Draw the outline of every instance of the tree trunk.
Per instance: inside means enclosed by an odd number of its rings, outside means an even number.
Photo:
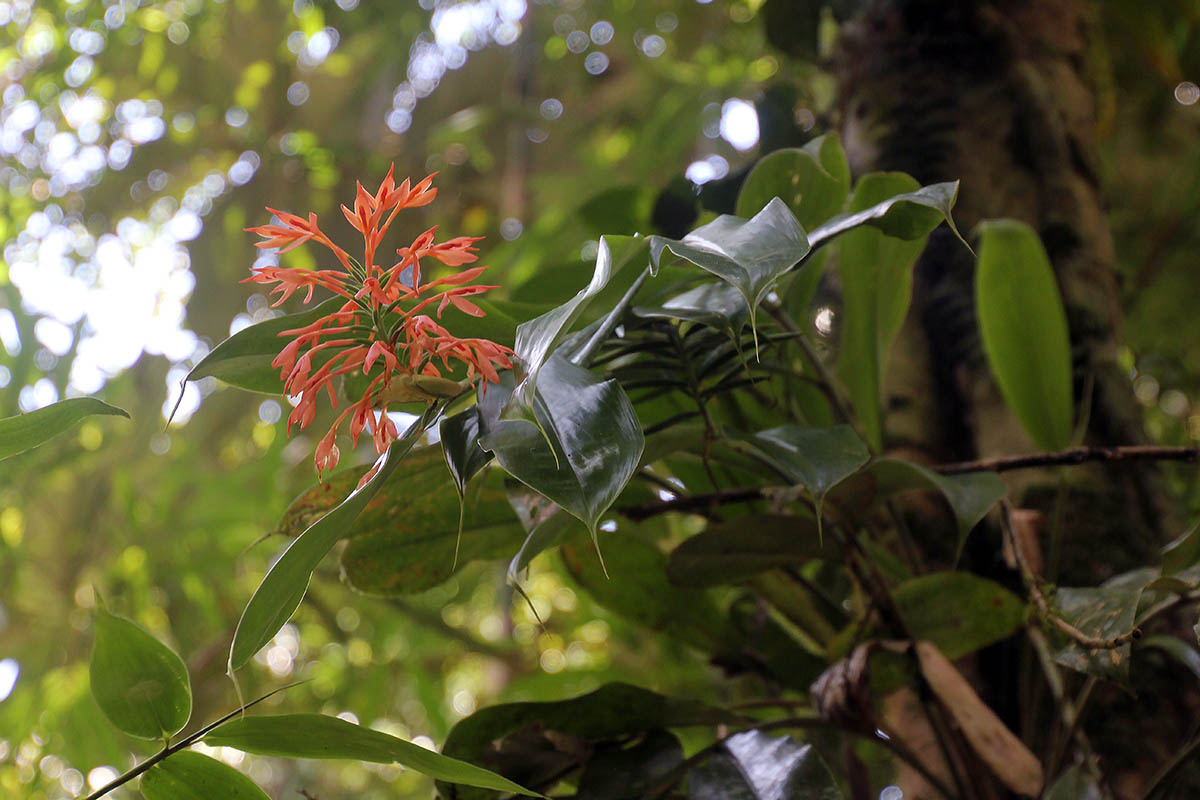
[[[1037,229],[1053,262],[1066,305],[1073,347],[1077,409],[1088,409],[1085,439],[1094,444],[1131,444],[1141,440],[1141,422],[1128,380],[1115,363],[1122,319],[1115,255],[1096,172],[1097,108],[1092,83],[1091,10],[1082,0],[1028,0],[985,2],[878,0],[844,26],[835,58],[843,139],[854,171],[900,170],[924,183],[961,179],[956,219],[965,232],[985,218],[1019,218]],[[887,375],[888,444],[932,463],[1036,450],[1005,406],[984,362],[973,305],[973,258],[945,228],[935,232],[916,270],[912,308]],[[1051,547],[1047,578],[1066,586],[1093,586],[1111,575],[1156,562],[1156,549],[1177,533],[1171,506],[1153,467],[1116,465],[1069,469],[1063,492],[1056,473],[1024,472],[1010,482],[1016,504],[1043,510],[1049,518],[1059,497],[1063,502],[1062,548]],[[1107,689],[1094,696],[1083,724],[1118,797],[1140,796],[1140,785],[1186,740],[1192,720],[1183,703],[1167,703],[1173,675],[1139,661],[1133,670],[1140,700]],[[1046,748],[1039,732],[1052,728],[1042,688],[1019,681],[1016,663],[1031,657],[1012,646],[982,655],[977,666],[985,696],[1040,755]],[[975,532],[968,555],[969,568],[1004,579],[997,536]],[[934,559],[945,550],[928,541]],[[1080,682],[1072,672],[1068,691]]]

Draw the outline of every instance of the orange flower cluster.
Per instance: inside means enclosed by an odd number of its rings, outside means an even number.
[[[435,305],[438,320],[449,305],[471,316],[484,316],[483,310],[465,298],[497,287],[471,284],[487,267],[475,267],[421,283],[421,260],[431,258],[453,268],[477,261],[476,237],[459,237],[435,244],[436,226],[419,235],[409,246],[397,249],[399,260],[387,268],[376,265],[376,253],[398,211],[428,205],[437,195],[430,175],[413,187],[407,178],[397,187],[391,170],[373,195],[359,183],[353,209],[341,206],[346,217],[364,239],[364,259],[359,263],[320,230],[315,213],[305,218],[268,208],[280,222],[246,229],[264,238],[256,246],[287,251],[312,240],[332,251],[341,269],[302,270],[258,265],[244,282],[275,284],[270,295],[278,295],[276,306],[300,290],[308,289],[303,302],[308,303],[319,286],[347,299],[339,309],[302,328],[285,331],[280,335],[293,337],[271,364],[279,369],[288,395],[299,400],[288,418],[288,431],[296,423],[304,430],[315,418],[319,394],[325,390],[334,409],[338,408],[332,380],[357,371],[372,377],[362,397],[340,413],[315,450],[317,473],[335,467],[340,457],[336,439],[340,425],[348,418],[354,444],[365,430],[371,434],[376,451],[382,454],[399,433],[385,412],[390,401],[422,399],[429,400],[465,389],[480,375],[487,381],[498,381],[497,368],[511,368],[511,349],[485,339],[456,337],[427,314],[419,313]],[[466,383],[458,384],[443,378],[442,370],[455,371],[455,362],[466,367]]]

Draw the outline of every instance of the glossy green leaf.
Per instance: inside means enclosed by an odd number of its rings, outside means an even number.
[[[800,744],[790,737],[772,737],[757,729],[729,736],[715,753],[689,772],[689,797],[693,800],[794,800],[799,797],[808,800],[842,800],[843,796],[833,775],[812,745]]]
[[[594,297],[607,286],[612,277],[643,252],[647,244],[647,239],[627,236],[601,236],[594,272],[590,283],[567,302],[531,320],[521,323],[517,328],[514,348],[522,380],[515,393],[532,402],[533,381],[544,362],[548,359],[554,346],[570,328]]]
[[[830,428],[807,428],[797,425],[786,425],[759,432],[752,437],[753,443],[792,481],[808,490],[814,499],[819,533],[821,524],[822,506],[826,493],[843,480],[858,471],[870,458],[870,452],[850,425],[841,425]]]
[[[684,587],[706,587],[737,583],[768,569],[797,565],[815,558],[837,558],[842,549],[832,540],[825,540],[822,546],[814,518],[767,514],[752,514],[727,522],[710,524],[704,531],[687,539],[672,551],[667,562],[666,572],[671,584]]]
[[[333,297],[308,310],[271,319],[246,327],[218,344],[189,373],[186,380],[191,381],[211,376],[238,388],[262,393],[284,394],[284,386],[278,370],[270,364],[287,343],[287,338],[280,335],[285,331],[304,327],[341,308],[347,301],[341,297]]]
[[[460,540],[465,519],[465,494],[468,481],[492,462],[492,454],[481,447],[480,439],[490,424],[483,417],[490,415],[493,422],[498,418],[499,409],[511,394],[512,384],[512,372],[505,372],[503,376],[505,380],[503,384],[493,384],[488,392],[488,384],[482,382],[478,390],[479,399],[476,405],[442,421],[439,430],[440,442],[447,467],[453,479],[459,501],[459,514],[458,534]],[[454,563],[458,562],[458,550],[460,542],[456,540]]]
[[[805,152],[814,155],[821,166],[827,174],[834,178],[843,189],[842,194],[843,201],[849,192],[851,184],[851,170],[839,136],[836,132],[831,132],[816,137],[805,143],[801,149]],[[802,224],[806,221],[801,218]]]
[[[456,415],[443,419],[439,427],[440,441],[446,464],[460,498],[464,493],[471,478],[482,470],[491,460],[491,454],[479,446],[480,431],[479,414],[477,407],[473,406]]]
[[[117,728],[138,738],[161,740],[180,731],[190,718],[192,699],[187,668],[177,654],[131,621],[114,615],[101,606],[95,616],[95,639],[90,668],[90,680],[92,693],[101,710]]]
[[[643,539],[617,530],[604,536],[604,546],[611,580],[593,551],[566,543],[561,548],[563,562],[572,578],[599,603],[611,611],[644,627],[661,631],[700,647],[711,648],[727,636],[726,623],[710,597],[702,591],[677,587],[668,582],[666,572],[667,558],[658,548]]]
[[[1010,591],[992,581],[964,572],[938,572],[911,579],[899,585],[894,592],[894,598],[914,640],[931,640],[953,661],[979,649],[1009,637],[1024,626],[1027,615],[1026,605]]]
[[[625,391],[613,380],[605,381],[559,357],[547,360],[539,375],[533,408],[539,427],[522,421],[501,421],[495,430],[482,439],[483,446],[493,452],[501,466],[514,477],[550,499],[581,520],[594,535],[600,518],[616,499],[637,468],[645,444],[641,426]]]
[[[958,181],[927,185],[915,191],[892,197],[864,210],[840,215],[811,231],[808,237],[813,249],[819,247],[838,235],[862,225],[870,225],[877,228],[887,235],[904,239],[915,239],[926,235],[944,220],[961,240],[950,214],[957,198]]]
[[[673,734],[663,730],[652,730],[640,741],[630,747],[612,747],[598,750],[585,767],[580,777],[575,800],[625,800],[653,796],[652,792],[683,763],[683,747]]]
[[[386,764],[395,763],[442,781],[535,797],[540,795],[492,772],[470,763],[438,753],[394,736],[347,722],[336,717],[312,713],[300,713],[274,716],[246,716],[226,722],[204,737],[204,741],[211,746],[225,746],[260,755],[293,758],[324,759],[349,759]]]
[[[749,318],[750,312],[743,295],[733,286],[722,281],[712,281],[704,283],[672,297],[657,306],[638,306],[633,309],[634,315],[644,318],[668,319],[698,322],[723,332],[735,340]]]
[[[1059,450],[1070,446],[1073,430],[1072,366],[1066,316],[1053,268],[1038,236],[1027,224],[1013,220],[996,220],[980,224],[980,247],[976,278],[976,304],[983,344],[988,362],[1007,403],[1037,446],[1045,450]]]
[[[660,264],[663,251],[668,251],[719,277],[737,289],[749,307],[750,321],[754,328],[758,306],[780,278],[808,254],[810,247],[804,231],[784,202],[775,197],[750,220],[730,215],[723,215],[690,233],[681,240],[650,237],[651,263]]]
[[[63,400],[33,411],[0,420],[0,460],[27,451],[68,430],[86,417],[96,415],[115,415],[129,418],[129,414],[124,410],[92,397],[80,397]]]
[[[354,490],[343,501],[313,524],[291,543],[270,569],[244,610],[235,632],[229,658],[230,672],[241,667],[262,647],[266,645],[296,610],[303,598],[313,571],[339,538],[343,536],[412,448],[421,434],[437,415],[434,406],[422,417],[417,419],[399,439],[395,440],[376,463],[374,476],[367,484]]]
[[[1152,576],[1150,570],[1138,570],[1132,573],[1117,576],[1098,587],[1076,588],[1057,588],[1050,609],[1057,615],[1086,635],[1106,639],[1127,634],[1133,629],[1144,586]],[[1064,639],[1064,646],[1055,653],[1054,660],[1063,666],[1128,686],[1131,655],[1131,646],[1128,642],[1117,648],[1090,650]]]
[[[975,526],[1007,493],[1007,486],[998,474],[991,472],[980,472],[955,475],[942,475],[912,462],[882,457],[871,463],[866,472],[875,480],[877,492],[883,495],[915,489],[934,489],[941,493],[952,509],[958,526],[958,539],[956,552],[960,555],[967,536]]]
[[[627,739],[630,735],[659,729],[737,723],[738,716],[694,701],[673,698],[628,684],[610,683],[588,694],[565,700],[546,702],[520,702],[488,706],[457,723],[444,742],[444,754],[487,766],[526,786],[548,789],[570,770],[581,765],[597,744]],[[495,797],[489,793],[460,787],[440,787],[443,795],[454,800],[480,800]],[[581,748],[562,748],[565,742],[580,742]]]
[[[804,148],[776,150],[759,160],[747,176],[738,195],[736,210],[738,216],[751,217],[776,197],[782,200],[806,229],[813,229],[841,211],[848,193],[850,176],[844,153],[836,134],[827,134],[806,144]]]
[[[837,369],[868,439],[876,450],[882,449],[883,427],[881,408],[883,401],[883,383],[890,351],[906,315],[911,299],[913,269],[926,243],[925,234],[911,239],[888,235],[878,228],[864,225],[845,232],[838,240],[838,273],[841,279],[843,305]],[[850,203],[850,212],[860,212],[875,207],[891,198],[919,190],[917,181],[904,173],[875,173],[864,176],[858,183]]]
[[[146,800],[233,800],[269,800],[269,796],[249,778],[231,766],[195,751],[184,750],[151,767],[141,778],[140,789]]]

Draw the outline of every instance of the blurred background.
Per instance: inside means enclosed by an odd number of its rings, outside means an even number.
[[[438,172],[436,203],[400,217],[393,248],[436,223],[441,236],[482,235],[481,258],[506,299],[533,304],[565,300],[588,281],[601,233],[663,232],[677,237],[712,212],[730,210],[740,176],[761,153],[801,143],[840,124],[829,57],[841,23],[861,4],[744,0],[330,0],[0,1],[0,417],[32,410],[68,396],[97,395],[130,411],[133,421],[105,418],[0,466],[0,794],[52,799],[86,794],[126,768],[138,746],[108,726],[88,692],[91,614],[98,596],[179,650],[193,671],[199,720],[211,718],[237,703],[223,669],[231,630],[279,543],[266,540],[291,498],[314,482],[311,435],[285,435],[286,400],[227,389],[207,379],[188,385],[172,424],[165,424],[187,370],[230,333],[279,313],[245,278],[251,265],[277,262],[242,229],[270,221],[264,206],[319,216],[326,231],[350,246],[355,235],[336,206],[352,200],[357,179],[373,190],[394,162],[398,179]],[[334,565],[319,571],[302,608],[250,670],[250,693],[299,677],[312,681],[271,701],[283,708],[333,713],[434,746],[458,718],[497,700],[565,697],[617,679],[675,693],[710,692],[713,673],[668,639],[653,636],[605,614],[544,558],[526,584],[546,631],[504,587],[504,563],[474,564],[434,591],[394,601],[359,597],[340,584]],[[1200,438],[1200,326],[1195,325],[1200,198],[1200,4],[1186,0],[1147,5],[1121,0],[1096,6],[1095,83],[1102,107],[1099,164],[1121,263],[1127,325],[1123,360],[1155,441],[1184,445]],[[254,760],[223,752],[277,797],[426,797],[431,784],[396,767]],[[288,267],[326,266],[317,250],[282,255]],[[1200,489],[1179,485],[1194,511]]]

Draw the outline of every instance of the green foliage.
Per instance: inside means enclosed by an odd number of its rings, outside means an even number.
[[[925,245],[925,236],[907,239],[885,234],[881,229],[863,226],[846,233],[839,241],[839,273],[842,282],[844,323],[838,363],[839,371],[873,448],[880,450],[883,438],[881,413],[882,387],[890,351],[907,313],[911,297],[913,268]],[[850,200],[849,210],[852,214],[876,207],[889,198],[916,190],[919,184],[909,176],[895,173],[865,175],[858,183]]]
[[[560,357],[548,359],[539,375],[533,408],[537,426],[521,421],[503,421],[480,442],[481,446],[493,452],[500,465],[512,475],[571,513],[587,525],[595,540],[598,522],[628,483],[641,458],[645,440],[632,405],[618,382],[598,380],[594,375]]]
[[[234,768],[208,756],[192,751],[183,751],[152,767],[141,779],[140,790],[147,800],[203,800],[216,797],[227,798],[231,800],[267,800],[268,796],[252,781]]]
[[[908,686],[930,712],[959,673],[946,662],[939,677],[912,655],[924,646],[957,660],[1030,632],[1004,649],[1041,697],[1078,698],[1073,709],[1011,707],[1047,746],[1033,761],[1069,764],[1063,719],[1099,719],[1091,686],[1051,662],[1128,688],[1140,677],[1135,658],[1197,672],[1197,651],[1173,634],[1133,637],[1161,611],[1196,599],[1200,548],[1192,531],[1163,550],[1162,565],[1091,586],[1054,589],[1055,574],[1001,571],[997,529],[1027,485],[971,465],[960,475],[924,459],[970,447],[914,433],[903,401],[932,418],[947,409],[889,391],[896,376],[956,384],[973,364],[899,363],[892,345],[926,323],[909,317],[915,265],[933,228],[952,221],[958,183],[924,186],[900,172],[858,174],[884,125],[838,103],[830,76],[765,47],[781,37],[787,4],[662,2],[531,6],[513,28],[472,31],[463,68],[440,71],[444,92],[419,82],[418,59],[457,52],[438,26],[466,8],[246,2],[96,6],[56,0],[11,12],[4,114],[6,133],[0,206],[0,460],[0,629],[13,646],[0,665],[16,682],[0,703],[0,794],[44,798],[95,781],[93,767],[158,758],[140,780],[147,799],[281,795],[415,797],[435,790],[448,799],[519,793],[594,800],[655,796],[835,799],[893,783],[911,732],[891,727],[889,693]],[[445,403],[393,407],[422,415],[368,475],[366,448],[343,453],[350,466],[309,488],[312,433],[281,421],[290,410],[276,398],[284,388],[273,362],[290,332],[347,303],[345,298],[281,304],[238,284],[253,256],[242,229],[265,221],[263,203],[342,225],[336,202],[389,168],[408,175],[441,172],[439,204],[396,218],[399,240],[435,225],[476,236],[496,293],[477,305],[484,315],[428,310],[452,333],[514,346],[513,371]],[[1152,439],[1191,444],[1187,396],[1196,378],[1188,240],[1195,169],[1139,160],[1108,176],[1134,317],[1118,365],[1135,377]],[[1031,227],[1003,220],[981,227],[975,298],[985,355],[1014,415],[1044,451],[1070,446],[1074,419],[1070,341],[1054,266]],[[185,324],[204,342],[194,357],[85,371],[100,343],[123,365],[136,355],[97,334],[117,291],[155,308],[154,336],[178,323],[194,282]],[[231,633],[240,692],[303,677],[270,715],[243,715],[177,740],[192,711],[211,720],[233,692],[216,662]],[[1129,52],[1154,53],[1157,82],[1187,74],[1189,38],[1157,18]],[[256,757],[343,759],[346,764],[275,765],[260,789],[239,770],[186,748],[198,741],[247,751],[246,770],[260,778]],[[723,101],[755,101],[761,150],[737,152],[720,139]],[[134,423],[110,427],[90,417],[122,410],[79,397],[15,414],[78,389],[76,373],[110,378],[103,396],[131,410]],[[1009,735],[993,712],[964,721],[949,707],[951,748],[996,755],[962,730]],[[1104,784],[1087,763],[1048,776],[1053,800],[1090,796]],[[804,11],[807,38],[824,57],[853,4],[833,3],[833,15]],[[170,630],[193,669],[134,623],[98,609],[96,585],[122,601],[148,630]],[[1158,83],[1152,131],[1195,139]],[[186,374],[185,413],[161,429],[162,388]],[[278,257],[285,270],[337,269],[328,255],[299,249]],[[340,413],[366,389],[361,371],[329,385]],[[72,316],[45,301],[91,285],[85,309]],[[959,759],[969,794],[991,791],[974,757]],[[696,154],[718,176],[700,188],[680,176]],[[1018,209],[1057,251],[1046,209]],[[71,170],[90,159],[98,166],[74,183],[55,159],[72,147]],[[971,210],[1008,200],[964,183]],[[71,332],[67,353],[50,347],[46,318]],[[1053,521],[1052,539],[1080,535],[1069,512]],[[853,141],[819,129],[843,110]],[[282,553],[256,543],[271,532],[292,539]],[[1092,320],[1072,306],[1072,326],[1084,342]],[[1196,494],[1187,473],[1166,473],[1184,497]],[[171,743],[156,755],[124,734]],[[141,347],[174,352],[166,335]],[[37,291],[35,272],[63,279]],[[517,30],[512,47],[484,47]],[[96,638],[89,676],[87,627]],[[378,260],[394,258],[390,233]]]
[[[1009,591],[993,582],[968,573],[954,572],[932,573],[908,580],[897,586],[894,595],[897,606],[908,629],[914,639],[931,641],[951,660],[959,659],[981,648],[1012,636],[1025,624],[1027,613],[1026,605]]]
[[[359,486],[332,510],[310,526],[290,544],[266,575],[244,610],[235,632],[228,662],[230,672],[241,667],[274,636],[300,605],[314,569],[362,512],[429,424],[429,420],[422,418],[412,424],[407,432],[393,443],[375,465],[374,474],[366,483]]]
[[[116,727],[128,734],[145,739],[165,740],[179,731],[187,722],[192,712],[192,696],[187,668],[176,654],[129,620],[113,615],[104,608],[98,608],[95,617],[95,639],[90,668],[90,681],[93,696],[103,712]]]
[[[85,418],[95,415],[116,415],[128,418],[129,414],[121,409],[94,398],[74,398],[64,400],[19,416],[0,420],[0,459],[5,459],[33,448],[65,432]]]
[[[1073,413],[1070,344],[1065,313],[1051,263],[1035,232],[1027,225],[1010,219],[981,224],[976,287],[976,299],[985,352],[1004,397],[1031,438],[1043,450],[1061,450],[1069,445],[1072,437]]]
[[[515,783],[471,764],[437,753],[390,735],[361,727],[334,717],[317,714],[293,714],[274,716],[248,716],[226,722],[205,736],[205,741],[214,746],[229,746],[250,753],[293,758],[350,759],[388,764],[395,763],[444,781],[529,796],[540,796]]]

